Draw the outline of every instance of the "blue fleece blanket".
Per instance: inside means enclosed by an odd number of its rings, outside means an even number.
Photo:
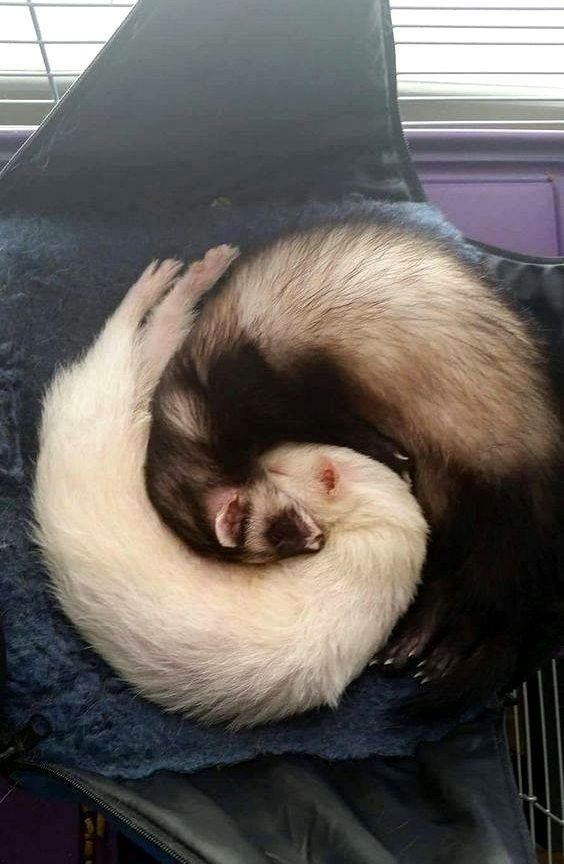
[[[378,204],[357,199],[330,205],[243,207],[222,199],[206,203],[192,213],[167,214],[166,223],[157,211],[89,217],[78,213],[43,218],[14,214],[0,218],[0,489],[2,500],[0,523],[0,594],[7,645],[8,677],[4,708],[9,721],[20,727],[32,714],[44,714],[53,731],[37,748],[36,758],[116,777],[139,778],[160,769],[187,771],[245,760],[260,754],[300,752],[334,758],[411,754],[418,742],[438,739],[461,720],[460,716],[428,727],[390,719],[389,708],[400,706],[416,685],[412,680],[383,679],[370,669],[350,687],[337,711],[322,710],[303,717],[251,731],[234,732],[206,728],[177,716],[168,715],[137,697],[79,637],[53,604],[44,570],[28,538],[29,497],[41,393],[57,365],[76,356],[89,343],[146,262],[154,256],[178,255],[192,260],[219,242],[235,242],[244,247],[269,238],[290,226],[305,226],[348,214],[411,225],[442,238],[472,260],[479,256],[430,206],[418,204]]]

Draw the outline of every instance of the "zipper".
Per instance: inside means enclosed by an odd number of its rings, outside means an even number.
[[[117,808],[107,802],[104,798],[99,795],[85,782],[77,779],[72,772],[49,763],[43,762],[28,762],[24,760],[14,763],[13,769],[43,773],[59,781],[78,792],[107,814],[162,851],[179,864],[203,864],[202,859],[178,852],[162,842],[161,839],[141,825],[139,821],[125,815]]]

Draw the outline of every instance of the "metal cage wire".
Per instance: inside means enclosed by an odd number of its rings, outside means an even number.
[[[91,2],[55,0],[0,0],[0,17],[4,9],[20,9],[28,14],[31,25],[29,38],[1,38],[3,30],[0,26],[0,126],[13,115],[17,122],[4,125],[37,125],[78,77],[91,60],[106,43],[107,38],[88,39],[78,38],[46,38],[42,30],[41,15],[47,10],[100,10],[101,15],[108,10],[123,10],[123,18],[134,7],[136,0],[91,0]],[[13,69],[2,56],[2,47],[37,46],[41,59],[41,67],[36,69]],[[55,46],[89,46],[89,56],[74,69],[58,69],[49,58],[50,48]],[[27,115],[31,123],[23,123],[19,118]],[[116,21],[116,27],[122,22]]]
[[[546,864],[564,864],[564,743],[562,734],[564,717],[564,659],[554,659],[536,673],[534,677],[513,694],[514,704],[507,712],[507,732],[514,763],[518,791],[524,807],[533,843],[536,848],[539,862]]]
[[[541,0],[538,5],[526,0],[391,0],[396,45],[400,107],[405,125],[416,127],[504,127],[564,129],[564,7],[561,0]],[[90,60],[93,51],[102,49],[106,39],[74,38],[46,38],[42,30],[42,15],[47,9],[88,10],[122,9],[125,15],[135,4],[135,0],[93,0],[89,2],[65,0],[0,0],[0,9],[20,8],[28,12],[33,28],[33,38],[17,39],[0,38],[0,125],[37,125],[83,70],[87,62],[78,62],[78,68],[57,68],[50,58],[50,51],[57,46],[83,46]],[[34,71],[10,69],[1,59],[2,46],[37,46],[41,56],[41,68]]]
[[[560,0],[543,0],[538,4],[520,0],[391,0],[396,48],[400,106],[405,125],[418,127],[477,127],[564,128],[564,6]]]

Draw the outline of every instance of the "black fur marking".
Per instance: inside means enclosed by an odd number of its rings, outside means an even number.
[[[145,470],[148,495],[155,508],[169,527],[198,552],[228,560],[241,559],[241,547],[229,550],[219,544],[201,507],[201,498],[207,487],[220,485],[241,485],[253,478],[257,457],[281,442],[329,444],[348,447],[383,463],[402,476],[409,468],[409,459],[403,458],[395,444],[356,415],[351,407],[349,393],[335,364],[320,353],[298,358],[289,373],[282,373],[272,367],[253,343],[243,341],[213,358],[204,384],[199,377],[189,351],[183,349],[173,358],[156,390],[152,405],[153,421],[150,433]],[[202,436],[195,442],[168,421],[160,396],[173,392],[195,398]]]
[[[282,556],[290,555],[307,551],[304,547],[304,541],[308,534],[308,529],[296,511],[288,508],[271,519],[265,534],[266,541]]]
[[[278,372],[264,358],[254,344],[246,341],[215,358],[209,371],[206,399],[209,408],[214,456],[234,482],[248,478],[255,457],[282,442],[318,443],[349,447],[385,464],[400,475],[409,469],[409,456],[400,453],[397,445],[354,414],[346,386],[335,363],[321,354],[299,358],[289,373]]]

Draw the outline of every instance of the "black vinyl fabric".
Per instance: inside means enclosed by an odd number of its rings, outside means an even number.
[[[502,728],[492,715],[479,723],[462,726],[438,744],[422,745],[416,756],[328,762],[312,757],[265,758],[223,769],[208,769],[189,776],[163,772],[146,779],[119,783],[87,774],[75,773],[72,782],[80,784],[80,795],[105,811],[134,841],[164,864],[273,864],[497,864],[530,864],[533,860],[530,840],[519,807]],[[25,773],[21,777],[33,790],[53,794],[52,780]]]
[[[2,174],[0,190],[3,205],[52,211],[71,202],[104,209],[149,206],[166,211],[170,198],[191,201],[235,192],[241,197],[311,196],[320,188],[328,197],[337,197],[343,189],[353,188],[377,199],[424,198],[405,151],[397,112],[392,30],[387,4],[363,0],[286,0],[276,4],[256,0],[142,0],[110,43]]]
[[[148,210],[163,217],[183,206],[232,195],[237,201],[335,199],[346,193],[391,200],[423,200],[423,193],[409,160],[398,119],[390,13],[385,0],[286,0],[274,3],[246,0],[142,0],[90,69],[0,175],[0,210],[5,214],[23,212],[57,218],[58,214],[123,214]],[[12,766],[28,784],[47,793],[62,787],[94,802],[161,861],[219,864],[393,864],[527,864],[533,858],[497,718],[489,717],[455,732],[442,742],[421,747],[414,757],[331,763],[308,757],[267,758],[221,770],[209,769],[194,775],[159,774],[140,781],[117,782],[47,766],[31,771],[22,760]],[[525,260],[490,249],[490,268],[522,297],[544,324],[556,350],[561,350],[564,265]]]

